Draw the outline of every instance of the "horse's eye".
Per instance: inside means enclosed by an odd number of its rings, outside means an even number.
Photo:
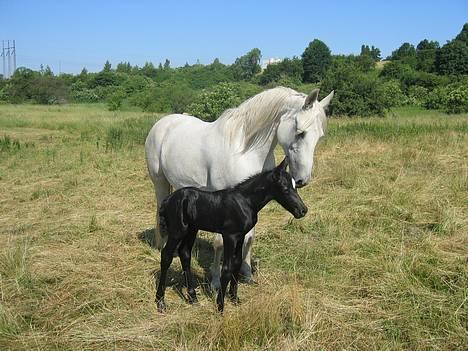
[[[307,132],[303,131],[297,134],[298,139],[299,137],[300,139],[305,137],[305,133]]]

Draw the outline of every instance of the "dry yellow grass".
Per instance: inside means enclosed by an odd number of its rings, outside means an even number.
[[[399,115],[382,119],[331,120],[328,136],[317,150],[314,182],[300,192],[309,208],[309,216],[297,222],[276,204],[270,205],[261,212],[254,252],[257,261],[257,286],[240,285],[241,307],[228,304],[224,316],[217,315],[212,296],[203,292],[205,272],[211,260],[210,235],[204,232],[195,249],[195,271],[200,283],[200,305],[188,306],[178,292],[182,283],[179,263],[175,261],[167,294],[168,312],[162,316],[155,309],[153,272],[159,270],[159,254],[139,239],[154,222],[154,195],[145,167],[142,139],[156,117],[137,113],[111,113],[94,106],[41,107],[40,106],[0,106],[0,343],[0,350],[104,350],[111,349],[134,350],[384,350],[464,350],[467,344],[467,246],[468,115],[448,116],[439,114]]]

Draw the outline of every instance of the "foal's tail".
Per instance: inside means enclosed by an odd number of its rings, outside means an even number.
[[[160,232],[161,236],[167,237],[166,236],[168,235],[167,218],[166,220],[167,211],[166,213],[168,200],[167,196],[162,202],[158,212],[159,218]]]

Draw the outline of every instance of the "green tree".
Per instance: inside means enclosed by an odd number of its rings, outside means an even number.
[[[268,84],[272,82],[278,82],[285,79],[290,79],[297,84],[301,82],[302,77],[303,73],[302,60],[296,57],[291,58],[293,59],[286,58],[279,63],[271,64],[267,66],[259,77],[259,83],[263,85]]]
[[[314,83],[320,81],[327,69],[330,65],[331,61],[331,52],[325,43],[315,38],[314,41],[310,42],[308,46],[305,50],[302,55],[303,73],[303,82],[308,83]]]
[[[261,71],[260,61],[261,57],[261,52],[258,48],[254,48],[246,54],[236,59],[234,63],[231,67],[235,79],[240,80],[249,80]]]
[[[142,68],[141,67],[140,72],[145,76],[151,78],[155,78],[157,75],[157,70],[151,62],[146,62]]]
[[[416,69],[427,72],[434,72],[434,65],[435,61],[436,53],[439,48],[439,43],[436,41],[431,41],[424,39],[417,45],[416,50]]]
[[[363,44],[361,47],[361,51],[360,56],[368,56],[375,62],[377,62],[381,60],[381,53],[380,49],[377,48],[372,45],[370,48],[369,46]]]
[[[170,69],[170,60],[168,59],[166,59],[164,64],[163,68],[166,70]]]
[[[123,73],[131,74],[132,67],[130,63],[128,62],[121,62],[119,63],[118,63],[116,68],[116,72]]]
[[[414,68],[416,65],[416,50],[413,45],[407,42],[405,42],[396,50],[392,52],[391,59],[392,60],[397,60],[409,65]]]
[[[106,61],[103,68],[102,72],[110,72],[111,70],[111,64],[107,59]]]
[[[446,74],[461,75],[468,74],[468,23],[463,26],[462,31],[458,34],[456,38],[444,45],[441,49],[436,52],[435,63],[436,71],[440,74]]]

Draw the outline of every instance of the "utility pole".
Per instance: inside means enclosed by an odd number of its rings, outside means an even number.
[[[15,73],[16,69],[16,49],[15,40],[13,40],[13,74]]]
[[[2,42],[2,51],[3,67],[3,79],[4,79],[8,78],[6,76],[6,70],[5,53],[5,43],[3,39]]]
[[[8,64],[8,74],[7,78],[10,78],[11,76],[11,57],[10,44],[10,40],[8,40],[7,43],[7,48]]]
[[[3,79],[9,79],[13,75],[16,70],[16,45],[15,40],[12,40],[11,46],[10,44],[10,40],[7,40],[7,45],[5,48],[5,40],[2,40],[2,53],[1,53],[3,64]]]

